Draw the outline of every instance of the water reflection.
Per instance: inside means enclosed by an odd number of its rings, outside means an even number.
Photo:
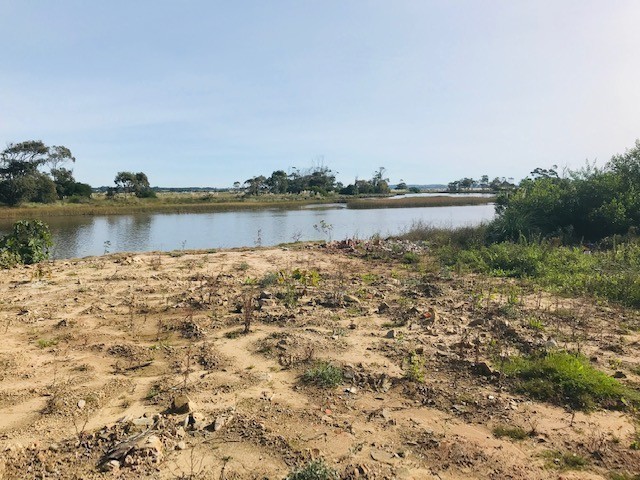
[[[284,210],[280,209],[189,214],[146,214],[107,216],[54,217],[42,219],[50,225],[55,244],[53,252],[54,258],[70,258],[104,254],[106,242],[110,242],[108,248],[109,252],[223,248],[260,245],[266,246],[298,240],[323,239],[323,233],[313,227],[323,221],[332,226],[330,233],[333,240],[350,237],[367,238],[375,234],[386,235],[397,234],[417,220],[437,226],[448,228],[467,225],[475,225],[494,218],[494,205],[417,208],[403,208],[360,210],[346,209],[341,205],[333,208]],[[8,233],[13,221],[4,219],[0,223],[0,234]]]

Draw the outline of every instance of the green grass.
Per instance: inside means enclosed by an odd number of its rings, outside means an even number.
[[[501,438],[506,437],[510,438],[514,440],[523,440],[529,437],[529,434],[523,429],[521,427],[504,425],[499,425],[494,427],[492,431],[493,435],[497,438]]]
[[[411,352],[406,361],[406,365],[404,371],[404,378],[410,381],[420,383],[424,383],[425,379],[424,365],[425,363],[424,359],[417,353],[415,352]]]
[[[287,476],[285,480],[337,480],[340,478],[336,471],[329,467],[321,460],[315,460],[294,471]]]
[[[548,450],[544,452],[542,456],[548,460],[548,466],[562,470],[579,470],[588,465],[588,460],[581,455],[569,452],[563,452],[555,450]]]
[[[342,369],[327,362],[321,361],[316,363],[313,367],[309,369],[304,373],[302,378],[304,382],[325,388],[332,388],[337,386],[343,382],[343,374]]]
[[[632,405],[640,404],[640,393],[624,386],[615,379],[592,367],[586,358],[565,352],[556,352],[544,356],[516,357],[507,362],[504,366],[504,373],[515,380],[516,389],[536,399],[548,401],[580,410],[590,410],[597,406],[612,409],[620,409]]]

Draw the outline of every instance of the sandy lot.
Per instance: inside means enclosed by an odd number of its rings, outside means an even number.
[[[612,472],[629,475],[640,472],[640,451],[628,448],[637,433],[631,413],[601,410],[586,414],[528,399],[514,392],[495,364],[496,353],[510,355],[543,344],[552,336],[561,348],[579,348],[602,370],[637,386],[640,358],[637,312],[600,305],[588,299],[560,299],[513,283],[442,271],[427,253],[407,243],[373,245],[296,245],[287,248],[113,255],[58,262],[0,272],[0,478],[145,478],[280,479],[313,459],[321,459],[344,478],[383,479],[610,479]],[[328,387],[304,381],[304,374],[326,361],[343,372],[341,383]],[[523,441],[493,435],[495,426],[517,426],[530,433]],[[576,470],[563,468],[562,454],[584,457],[586,465]]]

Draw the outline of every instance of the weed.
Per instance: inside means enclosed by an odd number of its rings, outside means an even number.
[[[325,464],[323,460],[315,460],[294,471],[287,476],[285,480],[338,480],[339,476],[336,471]]]
[[[526,327],[532,330],[540,331],[544,331],[545,327],[544,323],[540,319],[534,318],[533,317],[528,320]]]
[[[492,431],[494,436],[498,438],[508,437],[514,440],[522,440],[526,439],[529,435],[525,430],[517,426],[499,425],[494,427]]]
[[[591,366],[585,357],[561,351],[548,354],[514,358],[504,363],[504,373],[519,380],[517,389],[535,398],[550,401],[582,410],[588,410],[597,405],[607,408],[620,408],[640,402],[640,393],[624,386],[617,381]]]
[[[570,452],[563,452],[555,450],[547,450],[541,455],[549,461],[548,466],[562,470],[573,470],[580,469],[588,464],[588,460],[583,456]]]
[[[47,348],[52,347],[58,344],[58,339],[53,338],[55,339],[38,339],[36,343],[39,348],[43,349]]]
[[[152,400],[161,393],[160,387],[157,385],[152,385],[145,397],[145,400]]]
[[[326,388],[332,388],[342,383],[343,379],[343,373],[341,368],[337,367],[326,361],[319,361],[314,366],[305,372],[302,378],[304,382]]]
[[[410,381],[421,383],[423,383],[425,379],[424,366],[424,359],[417,353],[414,351],[409,354],[409,355],[406,361],[406,365],[404,370],[404,378]]]
[[[409,265],[415,265],[419,263],[420,263],[420,257],[417,253],[413,252],[405,252],[402,257],[402,262]]]

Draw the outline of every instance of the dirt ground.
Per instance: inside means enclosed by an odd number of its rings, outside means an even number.
[[[640,451],[630,449],[638,428],[629,412],[600,410],[587,414],[531,400],[514,392],[494,360],[553,342],[560,348],[580,349],[600,369],[637,388],[640,357],[637,312],[598,304],[588,299],[562,299],[510,282],[442,271],[421,247],[401,242],[341,243],[244,250],[127,254],[55,262],[0,272],[0,478],[142,478],[281,479],[309,461],[320,459],[346,479],[589,479],[630,478],[640,471]],[[341,369],[344,378],[337,386],[324,387],[304,379],[304,375],[323,361]],[[496,426],[520,427],[528,433],[522,441],[493,435]],[[572,470],[566,457],[584,458],[586,464]]]

